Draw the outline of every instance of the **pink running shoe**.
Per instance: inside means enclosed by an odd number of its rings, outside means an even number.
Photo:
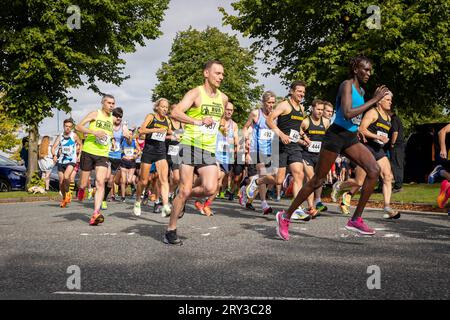
[[[289,226],[291,221],[283,216],[286,214],[284,210],[282,211],[277,212],[276,216],[277,224],[276,231],[277,229],[277,235],[283,240],[288,241],[289,239]]]
[[[352,222],[351,218],[345,227],[347,230],[357,232],[364,235],[373,235],[377,232],[376,231],[367,226],[361,217],[360,217],[353,221]]]
[[[81,201],[79,202],[83,201],[85,194],[85,189],[80,189],[82,188],[78,189],[77,195],[78,201]]]
[[[440,193],[437,199],[437,201],[439,208],[444,208],[449,198],[450,183],[446,180],[444,180],[441,184]]]

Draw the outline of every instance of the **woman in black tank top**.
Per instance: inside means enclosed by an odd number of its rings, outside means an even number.
[[[168,170],[168,164],[166,158],[166,136],[172,134],[167,115],[169,104],[168,99],[159,99],[154,106],[155,114],[149,114],[144,121],[139,130],[139,134],[146,134],[145,145],[141,159],[141,166],[139,180],[137,184],[136,199],[133,211],[136,216],[141,215],[141,198],[142,192],[146,187],[148,183],[150,170],[152,163],[155,163],[156,169],[161,186],[161,194],[163,205],[161,213],[163,217],[170,215],[170,208],[168,199],[169,193]]]
[[[392,99],[392,92],[377,103],[377,107],[370,110],[364,115],[360,128],[360,130],[367,140],[366,146],[374,156],[381,169],[380,175],[383,181],[384,213],[384,218],[389,219],[397,219],[401,216],[397,211],[393,210],[390,205],[392,190],[393,174],[391,168],[390,162],[383,148],[383,146],[389,142],[388,134],[391,126],[390,117],[387,112],[391,109]],[[363,185],[366,175],[365,171],[361,167],[357,167],[355,171],[356,175],[355,180],[357,184],[351,191],[353,194],[357,192],[359,187]]]

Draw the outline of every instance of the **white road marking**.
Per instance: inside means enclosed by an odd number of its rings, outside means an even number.
[[[386,238],[400,238],[400,235],[398,234],[387,234],[382,237]]]
[[[76,295],[99,296],[123,296],[140,297],[163,298],[196,299],[217,299],[228,300],[232,299],[239,300],[330,300],[328,299],[322,299],[294,297],[264,297],[242,296],[220,296],[198,295],[178,295],[156,294],[148,294],[126,293],[107,293],[85,292],[54,292],[51,294],[60,295]]]
[[[205,233],[207,234],[201,234],[202,236],[206,236],[205,237],[210,235],[210,233]]]

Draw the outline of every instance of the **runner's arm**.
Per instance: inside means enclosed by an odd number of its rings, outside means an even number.
[[[53,158],[57,157],[56,151],[59,146],[60,142],[60,136],[59,134],[53,144],[51,151],[52,152],[52,156]]]
[[[282,132],[281,131],[276,124],[274,120],[283,114],[287,114],[289,111],[289,107],[287,103],[283,102],[277,105],[277,106],[269,116],[266,121],[266,122],[268,126],[273,132],[279,136],[283,143],[288,144],[290,143],[290,138]]]
[[[200,126],[204,123],[203,119],[201,120],[197,120],[186,115],[186,112],[194,105],[197,98],[199,98],[199,90],[200,89],[196,88],[189,91],[177,105],[176,105],[171,114],[174,119],[183,123]],[[212,123],[208,123],[209,126]],[[209,116],[208,118],[212,120]]]
[[[98,112],[96,111],[92,111],[94,112],[89,113],[80,123],[76,125],[75,129],[80,132],[84,134],[91,134],[99,138],[103,138],[108,135],[105,131],[101,130],[95,131],[84,126],[97,118]]]
[[[439,140],[440,150],[440,154],[441,158],[446,159],[447,159],[448,154],[447,156],[446,139],[446,135],[449,131],[450,133],[450,124],[449,124],[440,130],[438,134]]]
[[[369,131],[368,128],[371,124],[376,122],[378,118],[378,117],[377,113],[375,109],[370,109],[364,116],[362,120],[360,125],[359,130],[364,137],[364,138],[373,139],[373,140],[377,139],[386,143],[390,140],[389,139],[385,137],[379,136]]]
[[[138,130],[139,134],[143,134],[162,133],[166,132],[166,130],[162,128],[155,128],[149,129],[147,128],[148,124],[152,122],[154,118],[155,117],[151,114],[148,114],[145,119],[144,121]]]
[[[257,122],[258,114],[258,110],[252,110],[249,115],[247,122],[244,125],[242,129],[242,130],[244,137],[247,137],[248,128],[255,122],[255,123]]]

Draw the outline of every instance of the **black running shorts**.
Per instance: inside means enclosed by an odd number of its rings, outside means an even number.
[[[343,154],[345,150],[353,145],[360,143],[357,136],[357,132],[351,132],[335,124],[332,124],[326,133],[322,147],[323,149],[339,154]]]

